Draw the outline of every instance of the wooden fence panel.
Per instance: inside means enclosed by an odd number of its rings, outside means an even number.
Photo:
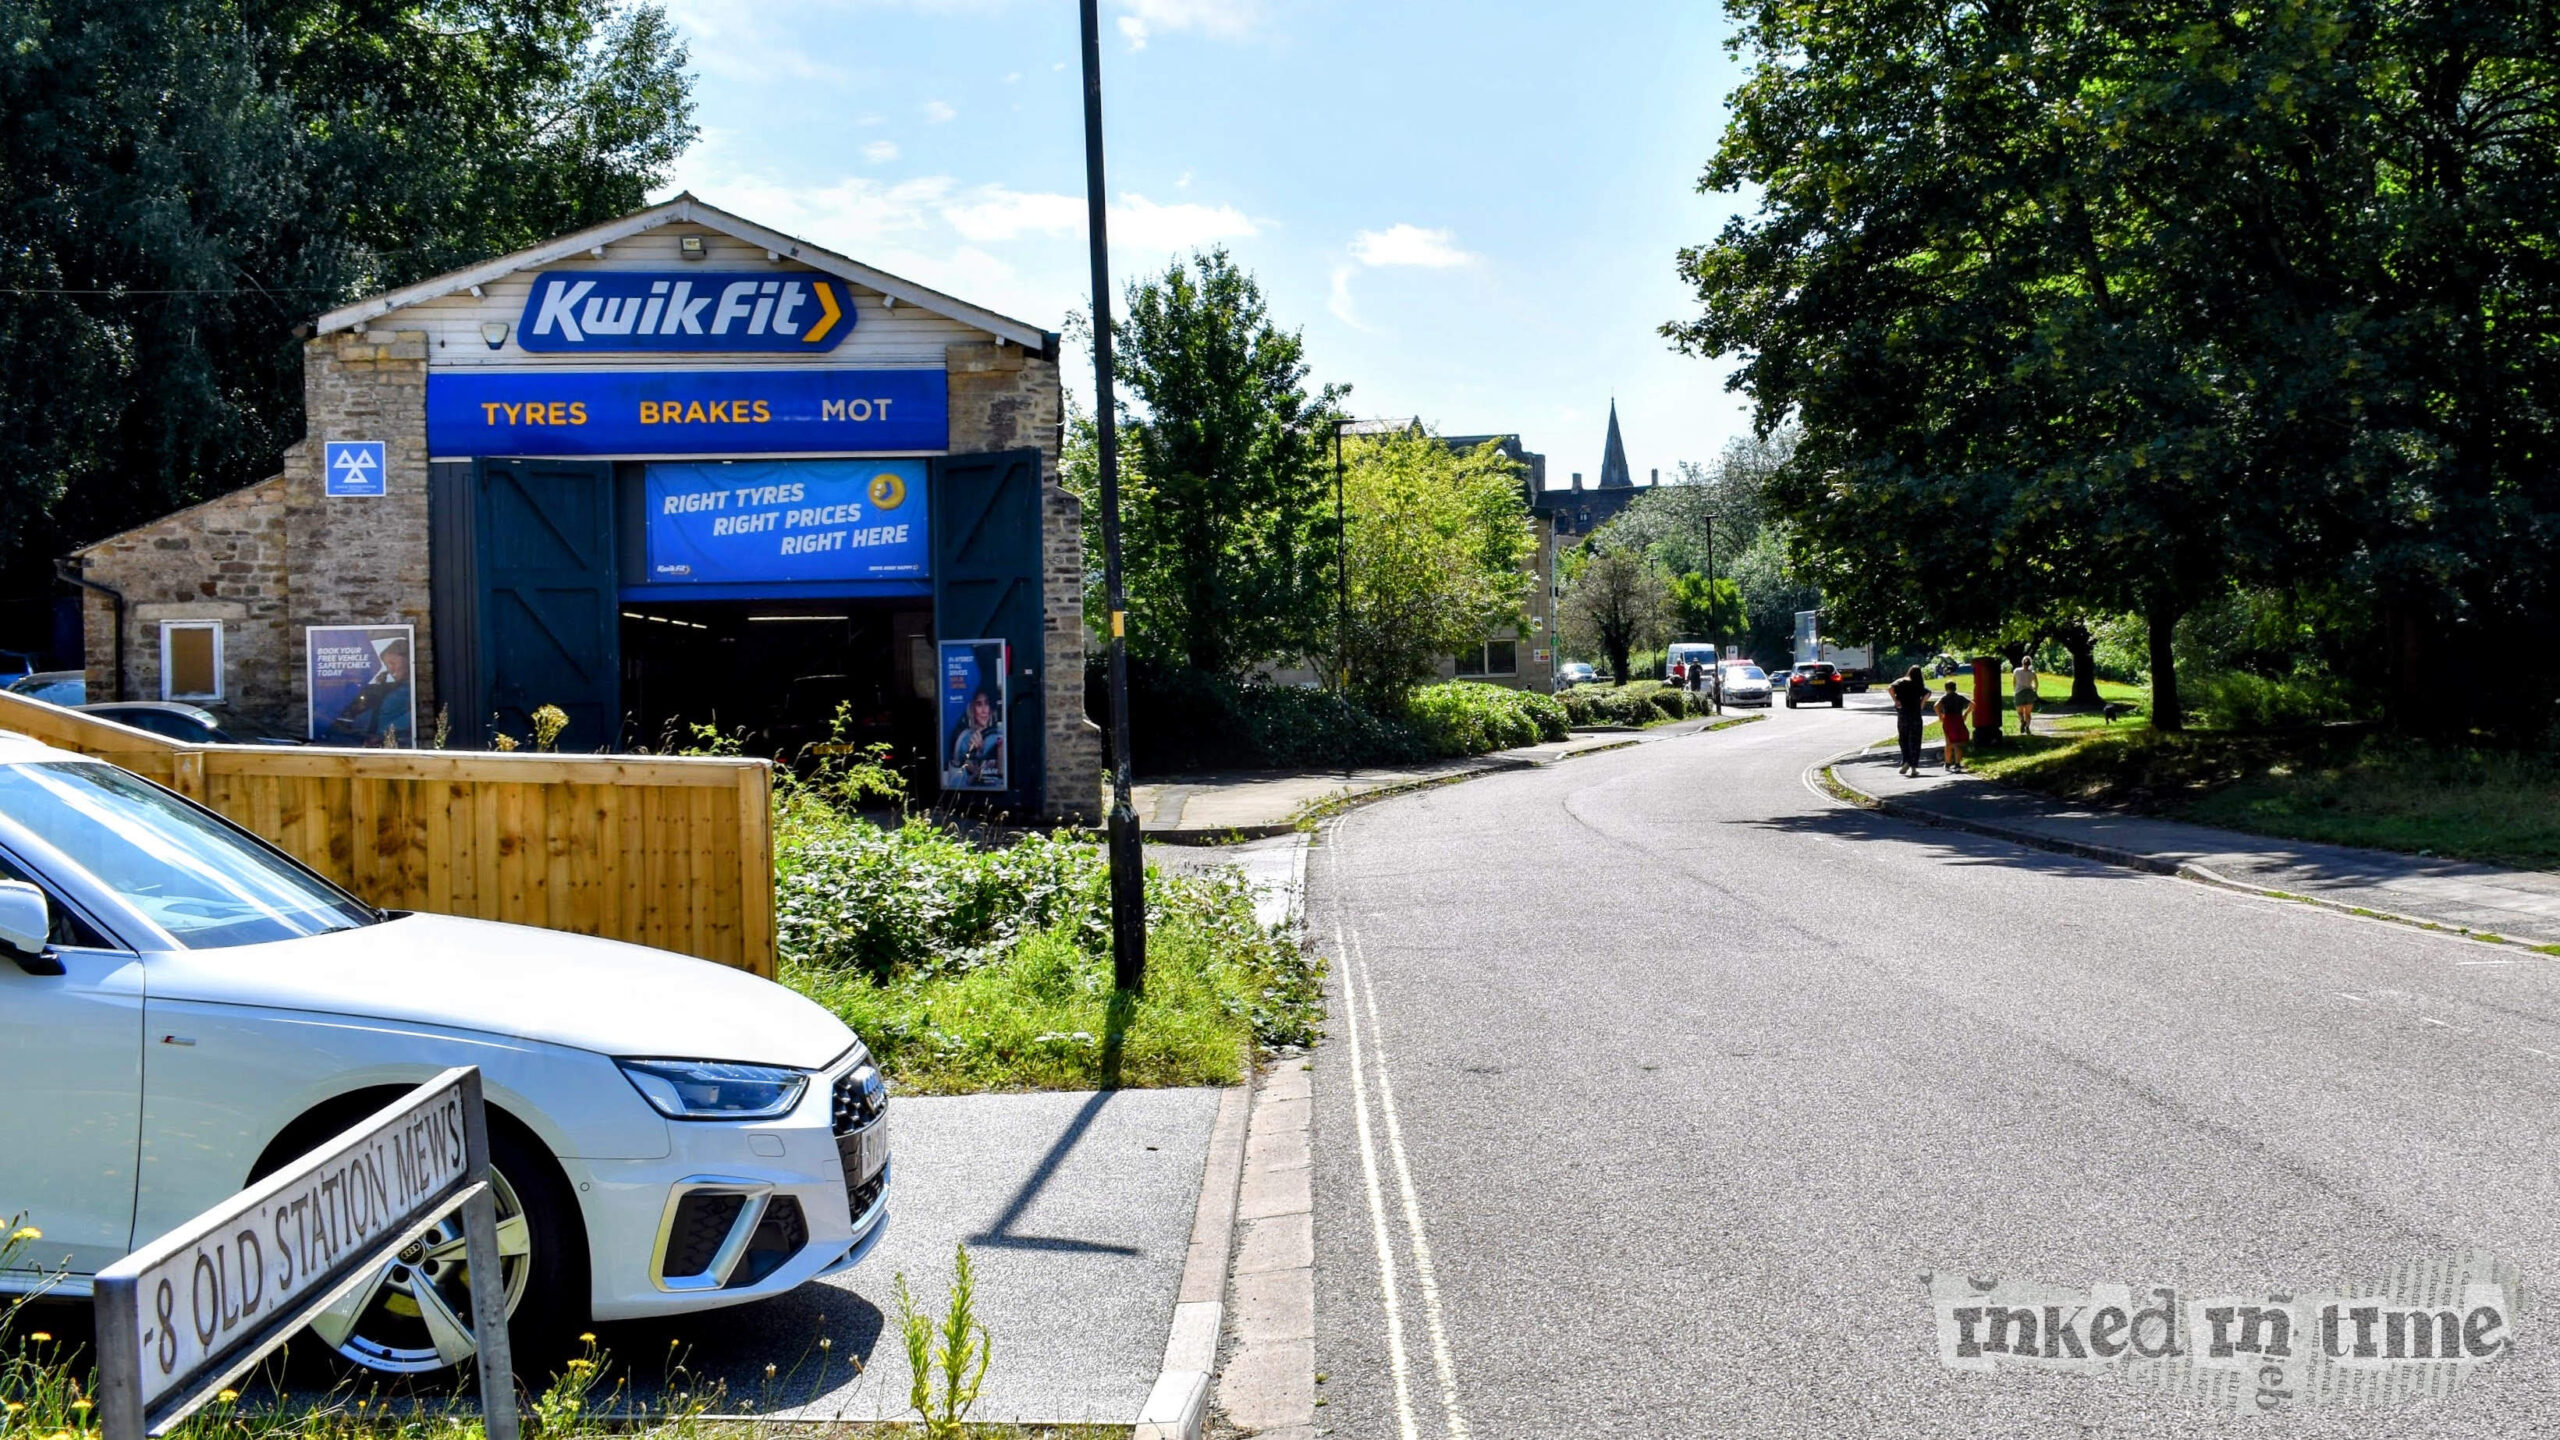
[[[546,927],[669,949],[770,976],[775,968],[769,766],[756,760],[187,745],[97,718],[0,692],[0,729],[108,761],[194,798],[376,904]]]

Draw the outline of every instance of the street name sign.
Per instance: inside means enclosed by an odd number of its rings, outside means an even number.
[[[102,1440],[140,1440],[165,1433],[242,1376],[460,1206],[464,1213],[483,1406],[490,1440],[516,1440],[514,1389],[507,1342],[480,1073],[472,1066],[445,1071],[272,1176],[163,1235],[102,1272],[95,1283]]]

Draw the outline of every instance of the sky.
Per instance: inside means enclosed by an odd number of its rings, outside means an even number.
[[[1102,0],[1105,121],[1114,290],[1195,250],[1222,244],[1260,280],[1276,323],[1304,332],[1312,382],[1351,384],[1350,410],[1364,417],[1417,415],[1443,434],[1518,432],[1559,487],[1577,470],[1596,483],[1610,400],[1616,400],[1635,478],[1712,456],[1750,424],[1746,402],[1723,387],[1728,364],[1673,354],[1657,329],[1696,308],[1674,269],[1677,248],[1712,238],[1739,202],[1695,191],[1737,76],[1716,4],[1639,0],[1611,6],[1466,0]],[[701,135],[668,186],[926,285],[1052,330],[1089,303],[1077,5],[1072,0],[665,0],[691,49]],[[1070,346],[1066,380],[1090,407],[1090,357]]]

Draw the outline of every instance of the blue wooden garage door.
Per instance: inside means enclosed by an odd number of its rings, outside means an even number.
[[[570,717],[558,745],[564,751],[598,751],[616,744],[619,730],[619,619],[614,476],[610,464],[598,462],[493,459],[480,461],[476,516],[482,589],[479,613],[483,703],[494,713],[483,722],[528,744],[533,709],[555,704]]]
[[[949,458],[938,462],[934,483],[935,619],[937,639],[1003,638],[1012,656],[1006,731],[1013,787],[1002,797],[1006,809],[1035,813],[1041,806],[1045,773],[1043,678],[1045,674],[1041,454],[1036,448]]]

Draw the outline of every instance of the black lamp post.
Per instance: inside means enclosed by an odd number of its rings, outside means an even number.
[[[1334,482],[1337,517],[1337,615],[1338,683],[1347,694],[1349,679],[1349,655],[1347,553],[1347,526],[1344,496],[1345,477],[1342,436],[1344,426],[1355,422],[1347,418],[1336,418],[1332,424],[1334,459]]]
[[[1710,674],[1713,713],[1720,717],[1723,713],[1721,691],[1722,672],[1724,665],[1721,642],[1720,597],[1716,583],[1714,556],[1714,515],[1710,513],[1705,516],[1708,592],[1712,654]]]
[[[1113,801],[1108,823],[1115,989],[1132,994],[1144,987],[1146,934],[1142,832],[1134,809],[1125,640],[1126,600],[1122,569],[1110,283],[1107,256],[1106,199],[1097,0],[1081,0],[1081,18],[1094,347],[1097,387],[1097,444],[1105,554],[1105,581],[1109,614],[1108,673],[1113,750]]]

